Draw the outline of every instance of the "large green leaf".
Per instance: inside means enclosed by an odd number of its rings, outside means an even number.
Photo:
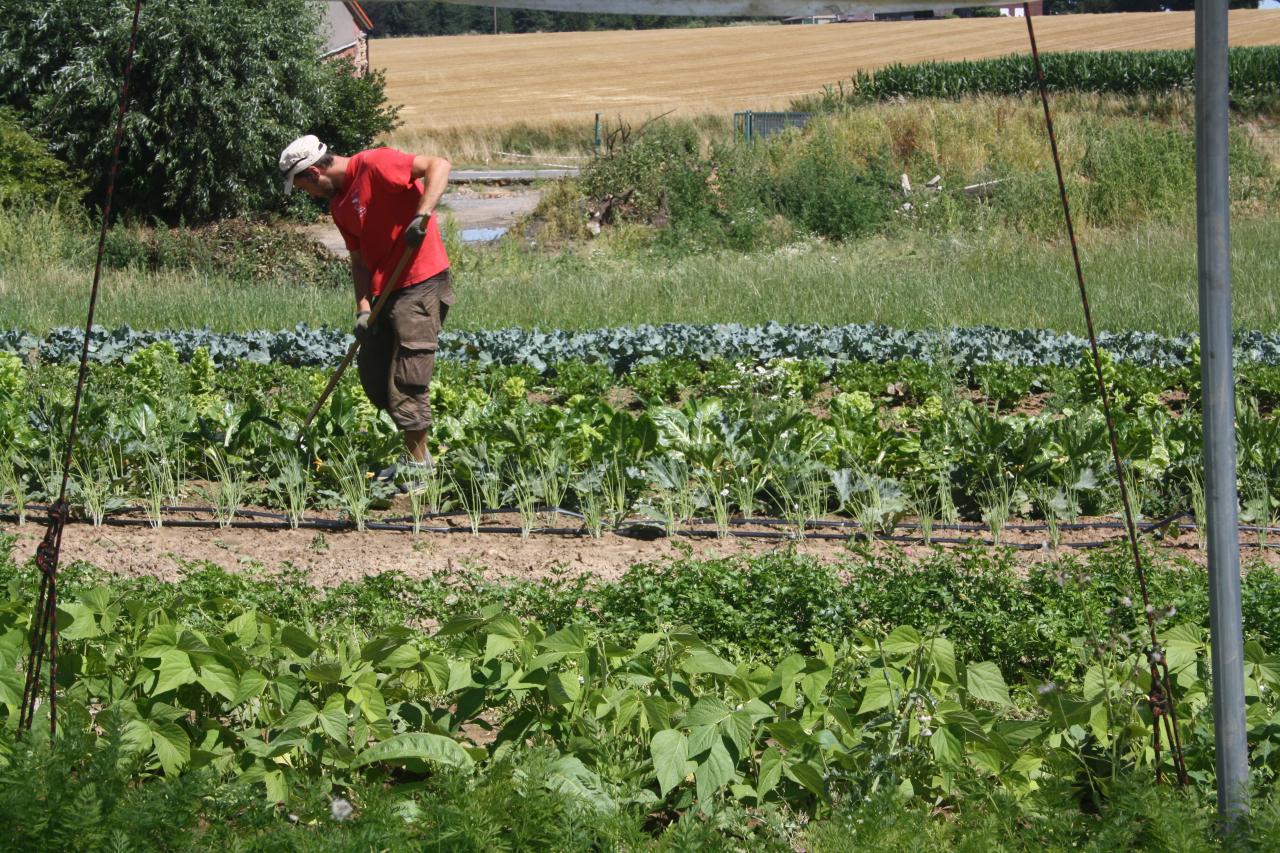
[[[666,729],[655,734],[651,742],[650,750],[661,794],[665,796],[682,782],[686,775],[688,762],[687,741],[683,733],[674,729]]]
[[[354,768],[376,763],[400,763],[415,760],[461,768],[468,768],[473,764],[473,760],[460,745],[451,739],[440,735],[419,732],[400,734],[384,740],[361,752],[353,763]]]
[[[966,682],[969,695],[974,698],[1007,707],[1012,706],[1005,681],[997,665],[992,662],[980,662],[969,664],[966,668]]]
[[[730,782],[734,776],[734,763],[721,738],[716,738],[706,756],[694,771],[697,793],[701,808],[705,812],[710,811],[716,793]]]

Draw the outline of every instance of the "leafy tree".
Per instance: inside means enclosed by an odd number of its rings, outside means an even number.
[[[275,164],[280,149],[299,133],[323,129],[335,150],[353,150],[367,145],[378,134],[394,127],[396,111],[386,105],[380,75],[352,80],[343,66],[321,62],[320,5],[309,0],[148,0],[143,9],[115,204],[121,212],[173,221],[205,221],[280,204]],[[129,0],[0,0],[0,105],[8,105],[50,142],[50,152],[92,180],[91,199],[103,197],[134,3]]]
[[[0,109],[0,202],[15,202],[19,203],[52,201],[64,195],[70,197],[75,194],[75,184],[68,172],[66,165],[48,153],[47,145],[30,134],[9,110]]]

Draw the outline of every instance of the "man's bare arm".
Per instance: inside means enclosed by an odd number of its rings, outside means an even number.
[[[371,310],[371,292],[372,274],[359,252],[351,251],[350,256],[351,272],[353,280],[357,312],[367,312]]]
[[[447,188],[451,165],[450,161],[442,157],[430,155],[415,155],[413,162],[412,171],[414,179],[423,179],[425,188],[417,209],[418,214],[428,218],[433,214]]]

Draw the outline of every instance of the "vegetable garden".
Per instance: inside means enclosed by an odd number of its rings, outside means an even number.
[[[1120,330],[1100,336],[1101,368],[1124,470],[1117,477],[1088,341],[1044,329],[732,324],[447,330],[431,387],[434,466],[395,486],[372,475],[400,450],[402,437],[348,374],[309,427],[304,417],[351,338],[326,326],[225,333],[186,329],[92,328],[84,399],[76,391],[80,330],[0,329],[0,826],[0,850],[303,849],[581,850],[1266,849],[1280,848],[1280,582],[1273,548],[1280,533],[1280,333],[1237,330],[1235,346],[1250,817],[1223,841],[1213,803],[1217,772],[1203,541],[1207,524],[1200,347],[1195,337]],[[595,259],[659,266],[704,251],[792,255],[909,236],[920,247],[983,231],[1041,241],[1053,186],[1029,140],[1039,116],[1026,102],[1000,102],[995,120],[947,135],[969,107],[923,99],[1025,91],[1026,66],[1014,60],[887,69],[821,98],[831,115],[755,149],[706,144],[696,124],[657,126],[597,160],[496,248],[455,253],[459,280],[545,253],[554,268],[589,278]],[[1067,165],[1087,229],[1115,229],[1190,213],[1194,163],[1186,129],[1185,54],[1063,55],[1052,72],[1080,85]],[[130,225],[103,235],[111,266],[145,283],[215,268],[248,288],[300,277],[319,290],[342,271],[311,247],[265,239],[262,224],[233,221],[202,233]],[[1273,47],[1238,53],[1232,201],[1258,223],[1276,196]],[[25,207],[0,235],[13,258],[82,265],[89,249],[59,212],[41,232]],[[67,510],[69,529],[104,544],[96,566],[68,547],[54,587],[44,551],[27,560],[32,531]],[[28,161],[72,187],[78,178],[43,151],[29,107],[57,100],[44,89],[0,118]],[[395,123],[376,76],[358,84],[322,78],[363,105],[339,122],[372,137]],[[318,577],[300,554],[340,540],[362,556],[354,576]],[[206,74],[242,49],[172,4],[156,4],[190,39],[215,38]],[[496,577],[489,554],[545,541],[552,565]],[[567,555],[625,541],[629,561],[609,574],[570,569]],[[47,630],[58,656],[29,670],[57,691],[29,704],[21,674]],[[191,209],[197,219],[276,202],[234,193]],[[73,31],[85,10],[61,0],[32,33]],[[284,560],[227,544],[240,534],[286,542]],[[1189,786],[1166,784],[1176,771],[1160,732],[1176,732]],[[1142,541],[1125,550],[1121,483],[1136,514]],[[227,550],[227,560],[185,560],[185,538]],[[161,543],[143,571],[110,554]],[[174,197],[153,198],[150,212],[181,219]],[[993,197],[965,193],[970,177],[1003,186]],[[913,191],[904,172],[940,175]],[[241,20],[247,40],[272,16]],[[271,0],[276,11],[302,10],[301,0]]]

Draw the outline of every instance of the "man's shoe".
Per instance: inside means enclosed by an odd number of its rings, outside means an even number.
[[[396,462],[375,474],[375,481],[394,485],[398,494],[418,494],[426,489],[426,480],[434,470],[434,464],[429,451],[423,461],[411,460],[402,454]]]

